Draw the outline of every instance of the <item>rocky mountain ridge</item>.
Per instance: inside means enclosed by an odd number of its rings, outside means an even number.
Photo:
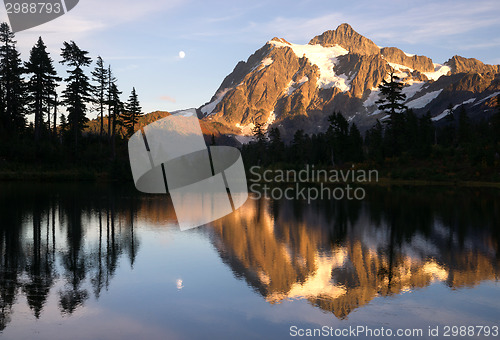
[[[430,111],[436,121],[441,120],[449,106],[465,105],[473,118],[487,116],[492,109],[494,97],[500,93],[500,65],[487,65],[476,59],[454,56],[442,65],[434,63],[429,57],[408,54],[395,47],[379,47],[369,39],[358,33],[348,24],[342,24],[335,30],[327,31],[315,37],[306,45],[293,44],[282,38],[273,38],[248,58],[246,62],[240,61],[229,75],[224,80],[210,101],[196,110],[204,122],[236,135],[250,135],[255,123],[262,123],[268,126],[280,126],[284,135],[289,135],[299,128],[311,133],[325,131],[327,116],[337,109],[350,121],[356,122],[363,131],[370,127],[379,119],[383,120],[386,115],[377,109],[378,86],[391,70],[400,77],[405,86],[403,91],[407,97],[406,104],[418,114]]]

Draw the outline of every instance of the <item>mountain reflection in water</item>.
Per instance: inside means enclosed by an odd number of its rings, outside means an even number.
[[[306,299],[312,304],[342,319],[355,309],[368,303],[377,296],[388,296],[425,287],[439,280],[452,289],[474,286],[485,280],[497,280],[500,261],[498,242],[500,234],[500,204],[497,193],[471,190],[454,191],[393,188],[389,193],[387,189],[370,189],[367,201],[317,201],[310,205],[295,201],[251,201],[231,216],[213,223],[212,240],[224,262],[230,266],[237,277],[243,278],[270,303],[278,303],[286,299]]]
[[[389,296],[429,286],[434,282],[442,282],[452,289],[475,286],[486,280],[497,281],[500,261],[500,198],[495,190],[391,187],[387,188],[369,188],[365,201],[314,201],[310,205],[299,201],[250,200],[237,212],[195,231],[211,242],[222,260],[238,279],[243,280],[271,305],[287,300],[306,299],[313,305],[342,319],[379,296]],[[160,233],[170,233],[175,222],[175,213],[167,196],[140,195],[133,187],[104,185],[70,185],[5,183],[0,185],[0,331],[5,329],[16,315],[12,308],[22,295],[36,319],[40,318],[50,296],[55,294],[60,314],[68,316],[83,308],[91,297],[98,301],[104,290],[113,290],[113,278],[120,265],[134,268],[136,256],[149,245],[139,240],[145,224],[155,227]],[[183,287],[182,280],[177,282],[177,287]]]

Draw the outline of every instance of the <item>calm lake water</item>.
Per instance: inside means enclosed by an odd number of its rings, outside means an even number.
[[[237,212],[209,225],[181,232],[176,223],[175,213],[167,196],[139,194],[131,185],[1,183],[0,188],[0,339],[288,339],[293,330],[317,329],[325,326],[341,329],[360,326],[372,329],[423,329],[423,338],[428,338],[429,327],[439,329],[439,337],[444,337],[445,326],[500,326],[500,194],[499,190],[413,187],[369,188],[365,201],[315,201],[310,204],[299,201],[250,200]]]

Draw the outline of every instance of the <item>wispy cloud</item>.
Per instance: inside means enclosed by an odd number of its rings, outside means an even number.
[[[74,40],[77,41],[98,33],[115,26],[132,22],[136,22],[154,13],[171,10],[183,4],[182,0],[156,1],[158,0],[143,0],[139,1],[131,0],[86,0],[78,2],[78,5],[66,14],[54,20],[26,31],[18,32],[16,35],[19,41],[19,47],[22,52],[32,47],[38,37],[43,35],[45,41],[48,46],[53,45],[59,46],[62,41]],[[8,21],[7,15],[4,11],[0,11],[0,21]]]
[[[167,95],[164,95],[160,97],[160,100],[165,101],[171,102],[172,103],[176,103],[176,99]]]
[[[457,36],[480,29],[499,26],[497,15],[499,8],[498,1],[475,1],[474,4],[468,3],[454,3],[444,2],[422,5],[417,4],[395,13],[389,12],[384,16],[371,16],[365,12],[358,17],[354,15],[353,20],[360,28],[365,30],[374,39],[392,40],[396,42],[401,41],[414,44],[432,41],[440,41],[451,36]]]

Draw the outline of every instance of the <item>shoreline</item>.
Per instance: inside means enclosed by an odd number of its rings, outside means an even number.
[[[45,171],[41,172],[35,171],[26,172],[6,171],[0,171],[0,183],[26,181],[30,181],[37,182],[41,181],[58,182],[102,182],[106,183],[123,182],[133,182],[131,178],[118,177],[112,178],[108,172],[96,172],[79,169],[72,169],[61,171]],[[453,179],[447,180],[407,179],[395,179],[387,177],[381,177],[378,181],[366,182],[357,182],[343,181],[334,183],[326,181],[315,181],[303,182],[303,184],[315,185],[322,184],[334,186],[345,184],[355,184],[361,186],[389,186],[393,185],[398,186],[435,186],[458,187],[495,188],[500,189],[500,182],[491,181],[465,180],[457,180]],[[281,183],[267,183],[274,186],[288,185],[294,182],[283,182]],[[266,183],[265,181],[248,181],[249,185],[256,183]]]

